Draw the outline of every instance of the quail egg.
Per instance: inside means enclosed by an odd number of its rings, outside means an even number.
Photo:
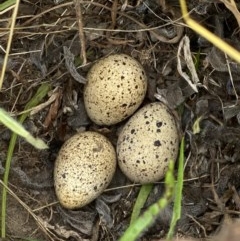
[[[138,61],[125,54],[114,54],[99,60],[97,63],[92,66],[87,76],[87,82],[84,91],[84,97],[85,107],[89,117],[94,122],[99,125],[112,125],[122,121],[133,114],[141,104],[145,96],[147,88],[147,78],[144,70]]]
[[[177,158],[179,145],[178,129],[173,115],[167,106],[160,102],[156,102],[147,105],[142,108],[132,116],[123,128],[118,138],[117,145],[117,157],[120,168],[127,177],[134,182],[144,184],[158,181],[164,177],[170,160],[174,160]]]
[[[71,209],[79,208],[91,202],[101,194],[109,184],[114,174],[116,167],[116,155],[114,147],[106,137],[98,133],[90,131],[86,131],[75,135],[65,142],[60,150],[55,163],[54,172],[54,183],[56,195],[61,205],[66,208]]]

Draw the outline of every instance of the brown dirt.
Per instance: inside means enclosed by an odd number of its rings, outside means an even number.
[[[133,206],[140,187],[132,185],[126,188],[118,188],[131,184],[118,169],[110,187],[117,188],[106,192],[94,202],[83,208],[73,211],[63,209],[57,202],[53,186],[53,166],[56,155],[63,142],[78,130],[95,130],[107,136],[115,146],[118,133],[124,123],[109,127],[100,127],[91,122],[84,111],[82,95],[84,85],[78,82],[84,79],[91,65],[100,57],[113,53],[126,53],[139,60],[146,70],[149,82],[148,92],[144,103],[156,101],[155,92],[164,97],[164,101],[174,109],[181,122],[181,128],[186,140],[186,154],[183,212],[177,228],[176,237],[191,237],[204,241],[214,235],[231,220],[239,219],[240,201],[239,197],[240,187],[240,155],[239,102],[238,97],[240,90],[239,65],[230,60],[231,80],[225,57],[203,38],[185,26],[180,18],[181,14],[177,1],[168,1],[168,6],[163,5],[165,1],[109,1],[82,1],[82,17],[85,39],[85,49],[81,49],[84,45],[77,21],[80,15],[73,2],[65,1],[34,1],[21,1],[8,67],[0,96],[0,106],[15,114],[19,114],[43,82],[50,82],[52,90],[43,102],[54,96],[54,101],[27,119],[24,125],[32,134],[41,138],[49,144],[49,151],[38,151],[19,138],[15,150],[10,173],[9,187],[13,194],[8,194],[7,219],[7,240],[22,240],[29,238],[40,240],[117,240],[128,226]],[[193,18],[235,46],[239,48],[239,28],[233,14],[219,1],[207,1],[193,0],[188,2]],[[177,54],[180,42],[184,35],[189,36],[192,55],[195,61],[199,81],[197,94],[180,75],[177,66]],[[159,240],[164,238],[169,226],[173,205],[169,205],[152,227],[143,234],[141,240]],[[8,37],[8,32],[12,11],[10,10],[0,16],[0,66],[1,66]],[[4,166],[11,133],[0,125],[0,163]],[[149,196],[145,208],[158,199],[163,191],[163,184],[155,184],[153,192]],[[74,66],[63,50],[64,45],[74,56]],[[180,59],[183,71],[190,75],[182,53]],[[200,132],[194,133],[194,125],[200,117]],[[230,231],[223,241],[234,240],[234,232]],[[85,53],[87,64],[83,62]],[[4,170],[0,167],[1,176]]]

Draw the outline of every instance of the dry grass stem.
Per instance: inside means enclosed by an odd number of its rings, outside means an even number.
[[[16,199],[21,206],[30,214],[37,223],[41,229],[47,236],[49,239],[50,240],[54,241],[55,240],[59,240],[55,235],[55,234],[51,232],[51,231],[47,229],[45,223],[44,225],[44,221],[37,216],[28,205],[21,200],[11,189],[4,184],[2,180],[0,180],[0,184],[5,188],[6,188],[8,193],[15,199]]]
[[[190,237],[214,241],[216,232],[227,215],[233,219],[239,216],[240,200],[239,196],[240,182],[239,176],[240,146],[240,104],[240,65],[235,61],[240,61],[238,49],[240,20],[239,3],[235,0],[206,1],[186,0],[173,1],[161,0],[152,1],[134,0],[72,0],[34,1],[6,0],[2,3],[13,2],[13,6],[4,9],[0,7],[0,89],[0,99],[1,107],[9,112],[16,119],[28,112],[24,126],[33,136],[42,138],[49,144],[49,150],[37,151],[22,138],[18,138],[12,156],[6,160],[12,165],[9,182],[4,192],[8,194],[8,203],[5,202],[2,220],[6,220],[1,229],[2,238],[6,236],[12,240],[18,239],[58,241],[63,240],[118,240],[129,225],[134,204],[141,185],[132,183],[123,173],[117,170],[111,184],[94,202],[80,209],[70,210],[62,208],[54,192],[54,162],[63,143],[77,132],[96,131],[108,137],[117,151],[119,134],[128,120],[109,126],[100,126],[93,122],[86,111],[84,97],[86,78],[92,65],[105,56],[118,53],[127,54],[139,61],[146,72],[148,79],[148,89],[140,108],[148,103],[163,102],[169,106],[179,126],[179,133],[186,136],[185,163],[183,168],[185,174],[181,220],[177,224],[177,231],[173,240],[194,240]],[[151,229],[143,233],[142,238],[146,240],[163,240],[168,230],[170,219],[174,212],[170,204]],[[7,172],[3,166],[11,141],[11,131],[0,125],[0,176]],[[141,213],[162,195],[164,186],[163,180],[157,180]],[[41,84],[48,84],[49,88],[41,101],[25,110],[27,104]],[[220,39],[215,36],[220,35],[228,44],[220,50],[213,44]],[[224,56],[226,46],[236,47],[233,55],[237,58]],[[110,85],[106,85],[102,91],[94,89],[92,96],[107,91]],[[185,15],[181,14],[179,3],[185,2]],[[210,32],[209,39],[201,36]],[[129,106],[135,104],[127,101],[124,105]],[[98,103],[106,101],[100,96]],[[125,90],[119,85],[119,93]],[[160,127],[155,133],[161,133]],[[5,185],[0,180],[0,187]],[[131,94],[133,100],[135,93]],[[116,72],[113,68],[112,75]],[[129,138],[129,143],[134,144]]]
[[[84,1],[74,0],[76,15],[78,26],[78,30],[80,42],[81,48],[81,52],[80,56],[82,57],[83,61],[82,65],[85,65],[87,63],[86,48],[86,42],[84,32],[83,24],[82,7],[82,2]]]

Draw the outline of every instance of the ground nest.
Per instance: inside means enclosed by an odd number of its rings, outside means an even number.
[[[105,240],[118,240],[129,225],[130,217],[140,186],[132,184],[118,169],[108,189],[92,203],[78,210],[67,210],[60,206],[56,198],[53,186],[53,165],[62,143],[78,131],[91,130],[106,135],[114,146],[120,130],[126,121],[107,127],[97,125],[91,122],[86,113],[83,102],[83,91],[86,74],[92,65],[101,57],[116,53],[128,54],[139,61],[143,66],[148,76],[148,90],[143,105],[156,101],[163,101],[174,111],[181,124],[180,129],[185,138],[185,157],[182,214],[176,229],[176,238],[187,237],[206,240],[214,236],[226,225],[239,218],[240,210],[240,127],[240,109],[238,97],[240,93],[240,67],[210,43],[186,26],[181,17],[181,11],[178,1],[139,0],[61,1],[28,1],[22,0],[20,4],[5,77],[0,94],[0,106],[16,117],[20,115],[28,102],[35,94],[41,84],[48,84],[48,90],[40,105],[33,109],[23,126],[34,135],[44,140],[49,146],[48,150],[38,151],[19,137],[12,160],[8,186],[10,191],[7,198],[7,240]],[[191,17],[236,48],[239,48],[239,28],[236,16],[220,0],[210,1],[192,0],[187,2]],[[154,223],[142,236],[140,240],[160,240],[165,238],[169,227],[173,208],[172,203],[162,212]],[[1,12],[0,29],[0,66],[2,66],[9,35],[9,30],[13,10],[11,8]],[[11,132],[0,124],[0,175],[3,176]],[[164,191],[163,182],[155,183],[143,210],[159,199]],[[237,231],[236,230],[220,237],[227,237],[233,240]],[[184,77],[187,75],[192,82],[188,83]],[[194,69],[189,68],[189,61],[193,64]]]

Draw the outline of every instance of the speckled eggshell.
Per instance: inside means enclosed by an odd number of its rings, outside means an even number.
[[[142,102],[145,96],[147,88],[147,78],[144,70],[138,61],[127,55],[123,54],[114,54],[116,55],[111,55],[100,60],[92,66],[87,76],[87,82],[84,91],[84,100],[87,113],[92,121],[99,125],[112,125],[122,121],[134,113]]]
[[[88,131],[81,133],[75,135],[65,142],[61,149],[55,162],[54,175],[54,181],[55,191],[61,205],[69,209],[74,209],[82,207],[91,202],[101,194],[109,184],[114,174],[116,167],[116,156],[115,149],[107,138],[100,134],[95,132]]]
[[[132,116],[123,128],[118,138],[117,147],[117,153],[118,163],[123,173],[131,180],[136,183],[144,184],[158,181],[163,178],[167,170],[170,159],[176,160],[178,154],[179,140],[177,128],[175,120],[169,108],[160,102],[156,102],[147,105],[142,108]]]

